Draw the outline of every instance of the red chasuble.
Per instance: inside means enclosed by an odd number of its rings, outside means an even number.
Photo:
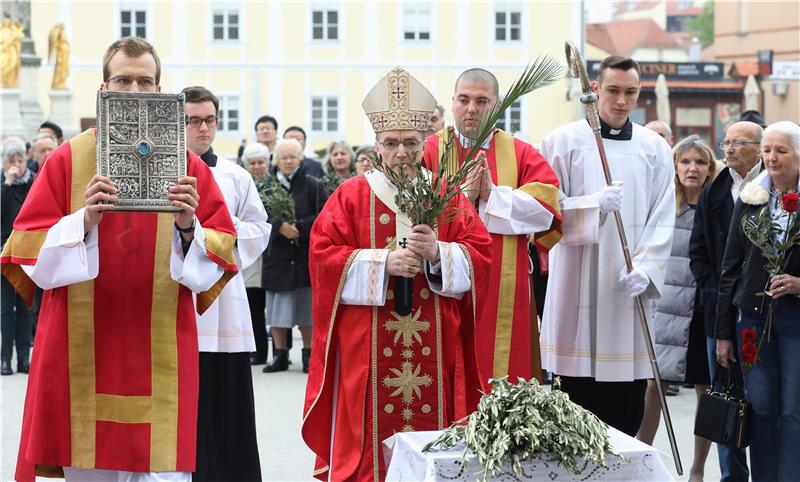
[[[489,277],[489,289],[486,300],[479,308],[480,322],[476,333],[478,362],[481,372],[496,379],[508,375],[511,381],[516,381],[519,376],[529,380],[532,376],[541,379],[538,324],[529,273],[528,238],[523,235],[510,236],[491,233],[493,248],[493,255]],[[537,248],[548,250],[561,238],[557,177],[548,163],[534,147],[498,129],[494,134],[486,154],[494,185],[509,186],[532,196],[556,216],[549,230],[535,234]],[[459,155],[459,164],[465,160],[469,150],[462,147],[449,128],[427,138],[423,163],[435,170],[444,153],[446,144],[451,138]]]
[[[195,311],[190,290],[170,279],[170,262],[174,229],[172,213],[105,213],[98,227],[99,275],[93,280],[44,291],[26,398],[16,476],[16,480],[33,481],[34,474],[58,476],[63,466],[131,471],[193,471],[195,467],[195,448],[198,384],[197,337]],[[96,172],[96,143],[94,131],[87,130],[53,152],[37,177],[0,258],[3,273],[30,304],[35,287],[19,265],[34,265],[49,229],[65,216],[85,206],[84,190]],[[196,177],[200,201],[196,216],[204,230],[209,257],[227,271],[211,290],[198,296],[198,310],[208,306],[236,271],[232,249],[236,234],[223,197],[206,164],[190,152],[187,175]]]
[[[386,470],[381,448],[382,441],[398,431],[440,430],[475,410],[480,394],[480,379],[476,370],[473,317],[459,317],[459,300],[439,296],[430,291],[424,274],[418,274],[413,282],[414,304],[410,315],[402,317],[394,313],[394,280],[389,281],[386,306],[359,306],[341,304],[340,297],[349,268],[360,249],[394,248],[395,242],[395,213],[379,200],[362,174],[342,184],[327,202],[312,229],[310,251],[310,269],[313,292],[314,330],[312,356],[306,394],[302,436],[317,456],[315,476],[322,480],[383,480]],[[438,226],[438,239],[459,244],[469,262],[473,291],[463,296],[472,301],[481,297],[490,259],[490,237],[463,195],[458,203],[463,212],[455,221]],[[376,296],[381,287],[372,276],[371,295]],[[374,274],[385,266],[375,261]]]

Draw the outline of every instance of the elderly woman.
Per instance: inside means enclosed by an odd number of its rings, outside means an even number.
[[[273,230],[268,248],[264,255],[262,285],[266,290],[266,302],[267,322],[271,327],[274,346],[274,357],[263,371],[268,373],[288,370],[289,363],[287,338],[293,325],[299,326],[303,342],[302,356],[303,372],[307,374],[310,359],[312,330],[311,289],[308,264],[309,234],[312,226],[327,199],[326,193],[319,180],[309,175],[301,164],[303,153],[300,143],[294,139],[283,139],[277,145],[273,156],[275,165],[271,172],[278,180],[282,188],[290,193],[294,201],[295,220],[281,219],[270,213],[268,221],[272,224]]]
[[[17,357],[17,371],[21,373],[29,373],[29,356],[32,340],[32,315],[25,302],[3,275],[1,280],[0,303],[0,334],[2,345],[0,353],[0,374],[9,376],[13,373],[11,363],[14,345],[16,343]],[[2,204],[0,208],[0,219],[2,226],[2,245],[4,246],[13,229],[13,224],[33,183],[34,174],[26,165],[26,147],[23,141],[15,137],[10,137],[3,143],[2,158],[2,171],[0,175],[0,188],[2,192]]]
[[[256,344],[256,353],[251,353],[250,360],[252,365],[258,365],[265,364],[267,360],[267,337],[265,319],[265,291],[262,285],[262,256],[251,265],[243,270],[243,274]],[[263,186],[268,174],[270,153],[267,147],[260,143],[253,143],[244,147],[242,153],[242,161],[244,165],[256,181],[261,181],[256,186]]]
[[[656,306],[653,320],[658,364],[665,392],[670,382],[694,384],[698,401],[710,383],[707,356],[707,345],[704,330],[703,308],[698,305],[703,298],[697,295],[696,283],[689,267],[689,244],[694,221],[695,208],[703,188],[714,178],[716,169],[713,150],[696,135],[692,135],[678,143],[673,150],[673,158],[675,169],[676,217],[671,254],[666,275],[665,290]],[[654,380],[649,380],[645,398],[645,414],[637,438],[652,445],[659,424],[660,412],[657,390]],[[703,481],[705,463],[710,447],[710,441],[695,436],[693,462],[689,476],[690,481]]]
[[[745,364],[745,393],[753,408],[749,428],[752,481],[781,481],[796,480],[800,471],[800,355],[800,245],[795,244],[787,251],[785,268],[779,273],[771,273],[766,270],[767,261],[762,251],[745,232],[743,220],[757,222],[762,214],[780,227],[778,234],[766,234],[770,230],[762,229],[757,238],[760,244],[783,242],[787,229],[789,237],[798,234],[797,206],[785,193],[797,192],[800,185],[800,127],[790,121],[776,122],[765,129],[761,147],[766,170],[743,189],[735,207],[722,266],[715,329],[717,361],[724,367],[740,359]],[[737,354],[734,345],[740,347]]]
[[[370,145],[366,145],[359,147],[356,151],[356,167],[357,175],[363,174],[373,168],[376,156],[377,156],[374,146]]]
[[[325,175],[322,180],[324,186],[329,194],[333,192],[342,182],[356,175],[355,155],[353,150],[347,142],[343,141],[334,141],[329,145],[328,152],[328,156],[323,164]]]

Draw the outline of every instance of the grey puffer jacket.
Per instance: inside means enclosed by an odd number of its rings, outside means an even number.
[[[693,315],[695,302],[696,284],[689,265],[689,245],[694,219],[695,210],[684,202],[676,216],[675,228],[672,247],[666,274],[664,290],[661,297],[656,304],[653,322],[656,344],[655,349],[661,378],[666,381],[683,381],[686,375],[687,363],[687,351],[690,334],[690,325]]]

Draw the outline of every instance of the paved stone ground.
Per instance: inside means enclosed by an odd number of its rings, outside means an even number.
[[[291,354],[293,362],[288,372],[269,374],[261,373],[261,366],[253,368],[257,424],[262,470],[264,480],[277,481],[312,480],[313,456],[301,439],[300,428],[306,377],[301,371],[300,348],[302,342],[297,338]],[[2,412],[2,423],[0,427],[0,481],[12,481],[18,447],[23,405],[27,376],[16,374],[0,377],[0,405]],[[670,411],[674,424],[685,475],[675,480],[687,480],[688,472],[692,461],[695,396],[693,390],[682,389],[678,396],[668,397]],[[662,424],[655,441],[655,447],[661,451],[666,465],[674,472],[667,436]],[[706,465],[706,480],[719,480],[720,474],[717,459],[716,450],[713,446]]]

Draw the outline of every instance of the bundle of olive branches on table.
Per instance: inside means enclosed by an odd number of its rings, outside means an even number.
[[[532,63],[528,64],[520,77],[514,82],[505,95],[493,108],[489,110],[476,130],[477,134],[473,146],[469,150],[464,162],[459,165],[459,149],[452,135],[446,143],[442,159],[437,168],[428,175],[423,175],[423,167],[420,159],[415,158],[413,162],[420,177],[410,177],[402,165],[398,173],[387,167],[379,155],[375,161],[375,168],[382,172],[398,190],[395,200],[399,210],[408,216],[414,225],[425,224],[434,229],[440,222],[447,223],[460,214],[453,208],[458,195],[462,193],[464,182],[470,179],[470,173],[482,164],[483,158],[478,156],[481,146],[493,135],[495,125],[509,107],[522,96],[550,84],[563,75],[563,68],[560,63],[548,56],[540,56]]]
[[[513,473],[521,479],[523,475],[522,462],[543,456],[554,457],[560,464],[573,473],[581,473],[575,458],[582,458],[606,467],[606,452],[622,458],[611,446],[608,436],[608,426],[589,411],[570,401],[567,394],[558,390],[558,381],[554,381],[554,390],[548,392],[541,388],[536,380],[527,381],[520,379],[518,384],[512,384],[504,379],[491,380],[492,392],[483,396],[478,405],[477,411],[448,428],[435,440],[425,446],[422,451],[445,450],[463,443],[464,449],[461,461],[462,467],[466,469],[468,455],[475,454],[481,467],[483,480],[498,473],[504,465],[510,462]]]

